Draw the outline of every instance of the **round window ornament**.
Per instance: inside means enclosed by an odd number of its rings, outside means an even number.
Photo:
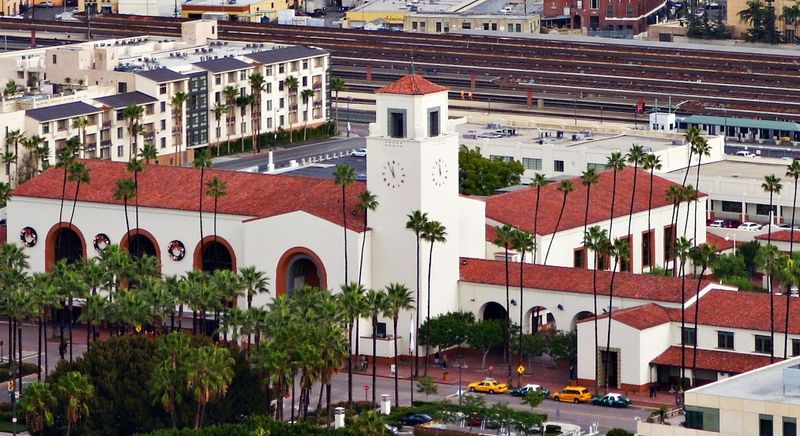
[[[169,243],[168,249],[168,253],[170,257],[173,261],[181,261],[185,256],[185,246],[180,240],[174,240]]]
[[[38,235],[36,231],[31,227],[24,227],[20,233],[20,238],[22,245],[29,248],[35,246],[38,240]]]
[[[110,245],[110,238],[104,233],[99,233],[94,237],[93,244],[94,247],[97,252],[102,252],[106,250]]]

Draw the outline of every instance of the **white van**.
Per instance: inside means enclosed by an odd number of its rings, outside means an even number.
[[[756,155],[749,151],[737,151],[735,154],[735,156],[740,157],[753,158],[757,157]]]

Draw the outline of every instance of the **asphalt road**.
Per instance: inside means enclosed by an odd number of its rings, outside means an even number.
[[[367,140],[362,136],[367,133],[358,125],[352,125],[351,134],[356,136],[336,138],[323,141],[280,149],[273,152],[273,157],[276,167],[288,166],[291,159],[299,161],[302,159],[359,148],[364,148]],[[213,168],[236,171],[247,170],[257,166],[263,170],[268,163],[268,152],[264,151],[258,154],[242,154],[230,157],[213,158]]]

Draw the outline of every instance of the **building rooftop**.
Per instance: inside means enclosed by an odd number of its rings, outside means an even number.
[[[773,231],[771,235],[771,240],[774,242],[790,242],[790,240],[795,243],[800,247],[800,231],[781,230],[779,231]],[[757,235],[755,239],[767,241],[768,237],[766,233],[765,234]]]
[[[420,0],[371,0],[358,7],[354,8],[348,16],[352,19],[358,19],[358,12],[364,11],[367,12],[379,12],[383,11],[396,12],[410,12],[415,7],[417,12],[451,12],[458,8],[463,3],[463,0],[439,0],[428,2]]]
[[[559,183],[550,183],[541,189],[539,204],[540,209],[537,233],[543,235],[583,226],[586,208],[586,187],[581,182],[580,176],[572,179],[575,190],[569,194],[561,221],[556,229],[557,220],[561,209],[563,195],[558,189]],[[615,196],[613,216],[616,218],[629,215],[634,175],[633,168],[627,167],[616,174],[616,188],[613,187],[614,171],[608,170],[599,172],[599,182],[591,187],[588,218],[589,225],[608,220],[611,214],[612,192],[615,191]],[[509,224],[533,233],[537,188],[530,187],[526,189],[486,197],[486,217],[500,223]],[[650,203],[650,194],[652,190],[652,208],[671,206],[665,195],[667,189],[675,183],[658,176],[653,177],[653,187],[650,186],[649,172],[639,169],[637,173],[636,194],[634,198],[633,213],[646,211]]]
[[[702,369],[723,372],[735,373],[739,374],[769,365],[772,361],[768,355],[761,355],[741,353],[727,351],[702,349],[698,348],[697,353],[697,368]],[[658,365],[681,366],[681,346],[670,346],[669,348],[650,362],[651,364]],[[693,351],[692,347],[685,347],[685,360],[687,368],[691,368],[693,364]]]
[[[226,171],[207,169],[205,173],[206,181],[216,176],[227,183],[229,194],[218,200],[218,213],[241,216],[247,219],[270,217],[298,211],[302,211],[337,224],[342,223],[341,204],[341,188],[329,179]],[[145,169],[139,176],[139,206],[149,208],[195,211],[199,208],[199,191],[200,169],[145,164]],[[84,160],[92,175],[92,183],[81,186],[78,200],[82,202],[122,205],[121,201],[114,198],[113,192],[118,180],[129,177],[125,163],[100,160]],[[60,191],[52,188],[62,183],[63,172],[54,168],[46,171],[16,188],[12,193],[12,197],[30,197],[56,200],[60,198]],[[362,231],[363,214],[356,207],[358,194],[366,188],[364,182],[356,182],[347,188],[347,202],[354,208],[347,221],[348,228],[358,232]],[[74,197],[75,187],[73,182],[67,182],[67,200],[71,201]],[[182,188],[176,189],[165,180],[180,180]],[[213,213],[213,202],[207,201],[204,205],[204,211]]]
[[[244,56],[262,64],[269,64],[304,58],[317,56],[330,53],[328,51],[314,47],[302,46],[292,46],[288,47],[282,47],[269,50],[259,51]]]
[[[524,287],[538,289],[587,294],[593,294],[593,281],[594,271],[589,269],[551,266],[525,263],[524,268]],[[658,276],[646,274],[634,274],[617,272],[615,276],[614,297],[677,303],[681,303],[681,278]],[[493,285],[505,285],[505,262],[496,260],[488,260],[472,258],[462,258],[460,265],[460,281]],[[612,273],[608,271],[596,271],[598,295],[608,295]],[[519,263],[512,263],[510,267],[510,287],[519,287]],[[694,294],[697,284],[697,279],[687,278],[685,282],[685,299],[690,299]],[[725,289],[721,286],[704,279],[701,283],[701,291],[709,286],[719,289]],[[717,292],[737,293],[730,290],[724,291]]]
[[[416,74],[410,74],[403,77],[391,84],[376,90],[376,93],[406,95],[423,95],[446,91],[449,89],[447,87],[432,83],[420,75]]]
[[[159,83],[163,83],[170,82],[187,79],[187,77],[180,73],[174,71],[167,68],[156,68],[158,69],[140,71],[136,73],[138,75]]]
[[[776,159],[752,158],[736,158],[726,157],[726,159],[719,161],[701,165],[701,177],[724,177],[748,179],[763,180],[765,176],[774,175],[783,178],[786,171],[787,164],[791,161],[784,161]],[[667,173],[671,175],[683,175],[685,168],[684,168]],[[694,172],[697,166],[691,171]]]
[[[94,99],[98,102],[116,109],[125,107],[129,105],[140,105],[149,103],[158,102],[157,98],[150,96],[141,92],[137,91],[112,95]]]
[[[692,115],[681,120],[687,124],[712,125],[716,125],[736,127],[741,127],[755,129],[768,129],[795,132],[800,132],[800,124],[792,122],[769,120],[748,119],[732,117],[725,117],[701,115]]]
[[[197,67],[213,73],[218,73],[241,70],[248,68],[252,65],[234,57],[223,57],[221,58],[215,59],[193,63],[193,65]]]
[[[68,103],[39,108],[33,109],[26,111],[26,116],[41,122],[70,118],[95,113],[100,113],[102,109],[83,102],[72,102]]]
[[[193,0],[184,4],[183,7],[201,7],[208,7],[212,6],[216,8],[220,8],[222,11],[226,8],[240,8],[244,6],[248,6],[258,4],[263,2],[265,0],[236,0],[232,3],[224,0]]]
[[[750,400],[800,405],[800,396],[790,396],[784,394],[784,371],[797,366],[800,361],[800,356],[766,366],[741,374],[687,391],[687,395],[692,394],[709,395],[746,400]],[[790,380],[795,385],[800,384],[800,380]]]

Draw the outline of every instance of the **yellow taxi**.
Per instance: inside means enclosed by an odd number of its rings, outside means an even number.
[[[592,400],[592,395],[588,388],[578,386],[568,386],[553,394],[552,397],[555,401],[576,403],[583,402],[588,402]]]
[[[490,378],[485,379],[485,380],[468,384],[468,388],[470,392],[482,392],[491,394],[498,393],[504,393],[508,391],[508,387],[506,383],[502,383]]]

